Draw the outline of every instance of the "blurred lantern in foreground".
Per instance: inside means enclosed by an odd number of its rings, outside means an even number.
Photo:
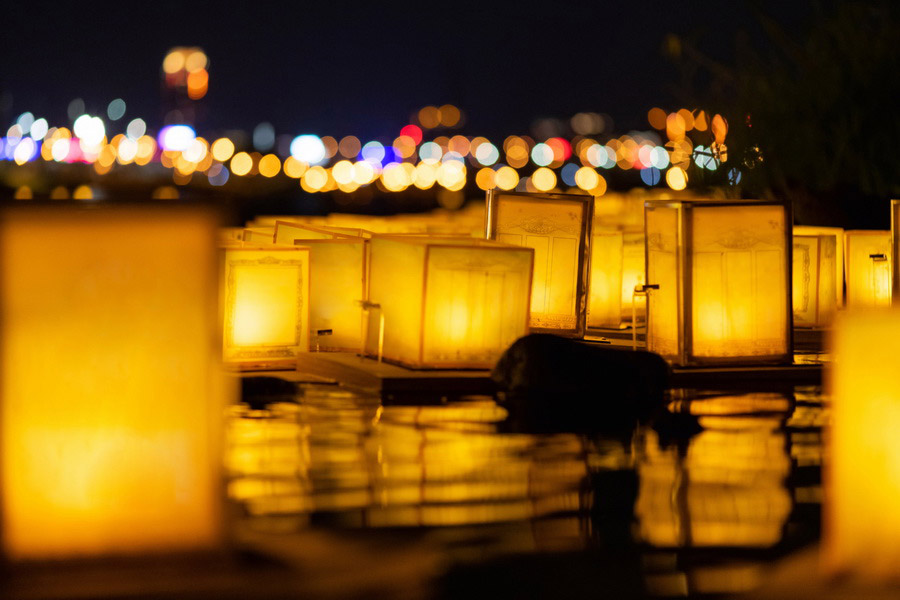
[[[224,305],[224,358],[226,362],[246,370],[292,368],[297,354],[309,350],[309,249],[299,247],[290,248],[276,247],[257,248],[247,247],[228,247],[224,249],[225,259],[222,297]]]
[[[509,345],[528,332],[528,313],[534,252],[530,249],[485,240],[441,238],[383,236],[371,239],[369,286],[370,309],[366,335],[366,352],[413,368],[490,368]]]
[[[900,371],[897,367],[897,357],[900,352],[900,312],[888,309],[847,312],[836,319],[832,347],[833,356],[829,376],[832,415],[828,451],[823,530],[825,567],[833,573],[850,573],[870,578],[896,579],[900,568],[900,513],[896,510],[900,494],[900,439],[897,434],[900,417]]]
[[[587,319],[587,328],[618,328],[632,320],[634,289],[645,282],[644,272],[645,268],[643,218],[643,201],[639,196],[611,194],[595,201],[592,232],[590,286]],[[643,316],[643,306],[639,306],[639,314]]]
[[[0,441],[3,556],[14,561],[210,550],[223,543],[223,529],[220,432],[226,389],[220,374],[216,338],[217,292],[216,215],[201,208],[161,206],[80,208],[60,205],[51,208],[6,209],[0,218],[0,357]]]
[[[656,285],[649,297],[647,347],[679,365],[699,364],[763,362],[788,362],[792,361],[790,238],[790,220],[786,206],[776,203],[749,201],[646,202],[647,276],[648,285]]]
[[[324,351],[358,351],[362,343],[362,302],[366,297],[366,241],[361,238],[298,240],[294,243],[308,247],[310,255],[310,298],[309,319],[311,331],[311,350]]]
[[[486,238],[534,249],[534,266],[530,322],[531,330],[579,338],[584,336],[589,272],[593,197],[580,195],[510,193],[492,190],[487,193]]]
[[[849,307],[867,307],[886,306],[891,303],[891,232],[878,230],[847,230],[845,234],[846,304]]]
[[[793,294],[792,292],[794,326],[805,327],[821,327],[829,324],[837,309],[837,299],[835,275],[836,251],[836,237],[832,235],[800,235],[794,234],[793,239]]]
[[[834,238],[835,252],[834,268],[835,272],[834,278],[835,284],[836,305],[839,308],[844,306],[844,229],[836,227],[808,226],[795,225],[793,228],[793,234],[807,236],[813,235],[818,236],[828,236]]]

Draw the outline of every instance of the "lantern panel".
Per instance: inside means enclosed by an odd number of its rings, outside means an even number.
[[[897,510],[897,499],[900,495],[900,446],[897,442],[897,433],[900,422],[900,373],[896,366],[896,358],[900,350],[900,314],[894,310],[869,310],[840,314],[835,324],[832,348],[834,357],[829,374],[830,395],[832,399],[825,493],[823,531],[825,564],[831,571],[852,572],[863,577],[896,579],[900,562],[900,514]]]
[[[795,327],[814,327],[828,325],[837,309],[835,273],[834,265],[836,252],[835,237],[831,235],[793,235],[793,319]]]
[[[325,228],[284,221],[277,221],[273,231],[274,243],[278,245],[292,246],[296,240],[315,239],[333,239],[349,237],[342,234]]]
[[[366,334],[366,353],[377,355],[381,315],[384,319],[382,355],[386,360],[417,368],[490,368],[511,343],[527,333],[533,250],[484,240],[439,238],[377,236],[371,240],[369,298],[381,311],[371,311]]]
[[[212,549],[223,542],[220,436],[225,387],[218,372],[216,217],[206,210],[190,207],[109,207],[83,208],[56,206],[52,210],[36,208],[6,210],[0,220],[0,358],[0,496],[2,500],[2,552],[8,560],[19,561]]]
[[[358,351],[362,343],[362,316],[361,301],[366,298],[365,284],[366,242],[362,239],[337,239],[333,240],[301,240],[296,243],[307,245],[310,253],[310,325],[313,339],[311,349],[334,351]]]
[[[435,246],[429,250],[426,290],[425,328],[423,341],[425,363],[481,364],[493,365],[505,349],[527,332],[528,306],[532,260],[531,253],[508,248],[495,248],[487,246],[465,247],[449,247]]]
[[[648,315],[648,324],[647,343],[648,349],[661,355],[670,360],[676,360],[682,354],[681,299],[681,261],[679,251],[679,233],[680,207],[656,206],[648,209],[646,217],[647,271],[648,281],[660,287],[652,292],[651,311]]]
[[[278,362],[295,358],[299,352],[307,351],[309,346],[309,250],[305,248],[245,248],[226,248],[222,295],[224,304],[224,357],[227,362],[248,368],[270,368],[278,366]]]
[[[623,319],[623,308],[625,304],[625,287],[623,275],[624,267],[624,244],[623,233],[618,231],[598,231],[595,227],[592,240],[591,273],[587,326],[595,328],[619,328]]]
[[[846,303],[848,307],[865,307],[888,306],[891,301],[891,233],[887,231],[850,230],[845,232]]]
[[[508,244],[532,248],[534,252],[534,266],[530,326],[543,331],[581,338],[584,333],[590,258],[591,226],[590,216],[594,198],[589,196],[498,193],[488,192],[488,237]]]
[[[839,308],[844,306],[844,279],[845,275],[844,260],[844,229],[835,227],[811,226],[794,225],[792,229],[794,234],[806,236],[813,235],[830,237],[834,239],[835,252],[834,269],[834,275],[836,302]]]
[[[270,227],[260,227],[256,228],[244,228],[242,239],[245,244],[256,246],[269,246],[274,244],[274,228]]]

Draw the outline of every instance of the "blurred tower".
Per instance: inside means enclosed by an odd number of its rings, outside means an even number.
[[[202,106],[199,102],[207,93],[209,76],[207,68],[209,63],[208,57],[200,47],[176,47],[169,50],[162,64],[162,84],[164,119],[165,124],[196,124],[201,112]]]

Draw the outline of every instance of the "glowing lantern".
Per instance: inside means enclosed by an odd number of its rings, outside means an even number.
[[[891,303],[891,231],[850,230],[845,232],[846,303],[847,307],[865,307],[886,306]]]
[[[821,236],[826,235],[835,238],[835,259],[834,264],[835,274],[834,278],[835,282],[835,290],[837,307],[844,307],[844,229],[836,227],[810,226],[795,225],[793,228],[794,235],[802,235],[806,236],[813,235]]]
[[[489,190],[487,198],[486,237],[506,243],[534,248],[534,267],[530,324],[533,331],[583,338],[585,328],[593,204],[593,197],[580,195],[511,193]]]
[[[530,249],[485,240],[465,239],[438,239],[384,236],[370,239],[369,301],[381,309],[371,311],[366,336],[366,352],[414,368],[490,368],[513,341],[528,333],[528,313],[534,252]],[[383,328],[378,322],[383,316]]]
[[[295,243],[308,247],[310,255],[310,305],[311,349],[319,351],[358,351],[362,344],[362,312],[361,301],[366,300],[366,241],[360,238],[339,239],[299,240]]]
[[[298,353],[309,351],[309,250],[304,247],[233,248],[229,247],[224,249],[225,259],[222,296],[224,304],[224,358],[227,363],[246,370],[292,368]]]
[[[2,554],[10,561],[24,561],[211,550],[223,543],[220,423],[226,399],[217,350],[217,217],[205,208],[146,206],[136,207],[93,207],[87,210],[69,206],[6,209],[0,218],[0,357],[0,496],[2,508]]]
[[[677,364],[743,363],[748,362],[790,362],[792,358],[790,239],[790,220],[786,206],[776,203],[749,201],[646,202],[647,282],[654,287],[649,297],[647,347]]]
[[[587,328],[619,328],[632,321],[635,286],[645,283],[645,268],[643,218],[643,201],[640,196],[610,195],[595,201],[593,215],[590,286],[587,319]],[[637,314],[643,315],[642,303]]]
[[[293,245],[296,240],[315,239],[329,239],[346,238],[351,236],[321,227],[317,227],[295,222],[283,221],[277,221],[273,230],[274,242],[277,245]]]
[[[821,327],[829,324],[837,308],[837,297],[835,276],[836,250],[836,237],[832,235],[795,235],[793,237],[793,289],[792,296],[794,325],[801,327]]]
[[[259,246],[268,246],[274,244],[274,228],[268,227],[261,227],[259,228],[248,228],[244,229],[242,238],[244,243],[248,245]]]
[[[900,489],[900,444],[897,437],[897,424],[900,419],[900,372],[897,368],[897,355],[900,350],[900,312],[888,309],[869,309],[840,315],[835,323],[832,348],[834,358],[829,373],[831,412],[825,495],[823,529],[825,566],[832,572],[849,572],[868,578],[896,578],[900,564],[900,515],[896,510]]]

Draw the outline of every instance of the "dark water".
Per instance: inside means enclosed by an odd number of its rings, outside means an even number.
[[[358,396],[331,386],[307,386],[294,401],[273,404],[263,411],[237,405],[230,417],[227,462],[230,475],[229,495],[240,508],[238,539],[291,560],[308,575],[312,595],[393,597],[713,597],[738,594],[760,586],[772,562],[819,538],[821,432],[828,410],[818,387],[759,393],[671,392],[669,414],[694,416],[700,428],[669,429],[645,425],[619,437],[498,433],[507,412],[490,397],[478,397],[436,407],[382,407],[378,399]]]

